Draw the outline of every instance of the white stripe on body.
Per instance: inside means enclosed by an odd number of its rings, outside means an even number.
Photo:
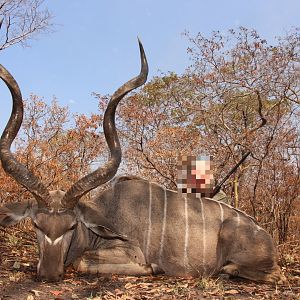
[[[230,205],[226,203],[222,202],[222,205],[226,206],[240,213],[240,214],[245,216],[250,219],[254,221],[255,225],[257,223],[257,219],[256,221],[255,218],[247,214],[243,211]],[[204,197],[207,199],[216,203],[220,203],[219,201],[208,197]],[[156,184],[155,185],[160,187],[164,189],[165,187],[155,182],[152,182],[152,184]],[[166,189],[167,191],[173,193],[173,194],[177,194],[179,193],[173,190],[167,189]],[[200,199],[202,197],[196,197]]]
[[[185,217],[185,232],[184,249],[184,266],[187,271],[189,265],[188,256],[188,243],[189,235],[188,212],[188,205],[187,201],[188,201],[187,197],[184,197],[184,201],[185,207],[184,205]]]
[[[63,236],[64,235],[62,235],[53,241],[51,241],[53,240],[46,235],[45,236],[45,241],[51,245],[55,246],[57,244],[62,240]]]
[[[149,256],[149,249],[151,237],[152,223],[152,185],[150,181],[149,184],[149,199],[148,216],[148,227],[146,243],[146,247],[145,253],[146,259],[148,262]]]
[[[218,202],[220,201],[210,198],[206,197],[206,199],[207,199],[214,202],[218,203],[222,203],[223,206],[226,206],[230,208],[231,209],[232,209],[241,215],[245,216],[253,221],[254,221],[255,224],[257,224],[257,220],[253,217],[247,214],[243,211],[228,204],[223,202]]]
[[[221,203],[218,203],[220,208],[220,215],[221,223],[223,223],[224,219],[224,210]]]
[[[239,227],[240,223],[240,215],[237,211],[236,213],[237,219],[237,227]]]
[[[206,231],[205,220],[204,207],[202,199],[200,197],[201,209],[201,216],[203,225],[202,234],[203,246],[202,244],[203,250],[203,254],[202,261],[204,273],[205,273],[206,269]]]
[[[164,239],[166,227],[167,209],[167,191],[165,187],[164,189],[164,204],[163,219],[162,228],[160,244],[159,257],[159,263],[163,262],[162,261],[162,256],[164,244]]]

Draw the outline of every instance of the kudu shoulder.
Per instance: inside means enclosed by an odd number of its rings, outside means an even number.
[[[122,240],[127,240],[127,236],[119,232],[113,225],[105,216],[104,212],[93,202],[89,202],[85,203],[80,201],[76,208],[76,213],[81,222],[88,228],[97,235],[103,238],[118,238]]]

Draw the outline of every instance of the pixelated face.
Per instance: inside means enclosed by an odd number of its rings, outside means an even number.
[[[180,193],[187,194],[195,194],[198,196],[204,196],[209,197],[212,190],[213,184],[212,161],[211,157],[202,155],[203,156],[183,156],[179,158],[178,165],[178,189]]]

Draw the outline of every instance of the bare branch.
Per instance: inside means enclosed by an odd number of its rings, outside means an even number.
[[[4,0],[0,7],[0,51],[5,49],[13,45],[20,43],[24,46],[27,46],[30,39],[36,38],[40,33],[48,33],[53,24],[51,22],[52,17],[48,10],[44,6],[44,0]]]

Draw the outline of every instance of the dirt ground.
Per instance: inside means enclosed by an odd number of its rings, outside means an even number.
[[[37,252],[34,233],[16,228],[8,228],[0,230],[0,299],[24,299],[28,300],[41,299],[121,299],[300,299],[300,264],[299,255],[289,255],[284,264],[283,270],[288,280],[286,284],[281,286],[276,286],[254,283],[239,279],[229,280],[213,278],[208,279],[194,278],[172,278],[165,276],[130,277],[113,275],[108,277],[94,276],[86,276],[76,273],[70,267],[66,272],[64,281],[57,283],[48,283],[36,281]]]

